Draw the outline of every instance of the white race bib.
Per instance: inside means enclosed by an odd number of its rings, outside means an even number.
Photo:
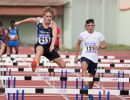
[[[95,49],[96,45],[95,43],[85,43],[85,48],[86,48],[85,52],[92,53],[96,53],[97,50]]]
[[[51,40],[50,36],[46,35],[40,35],[39,38],[39,43],[43,45],[44,44],[48,44]]]

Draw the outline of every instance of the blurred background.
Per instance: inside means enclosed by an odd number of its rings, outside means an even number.
[[[106,38],[107,43],[110,44],[110,49],[112,46],[112,48],[117,46],[119,47],[128,50],[124,47],[129,47],[130,45],[130,16],[130,0],[0,0],[0,18],[3,22],[3,24],[7,29],[9,26],[10,20],[14,20],[18,21],[29,17],[37,17],[41,16],[42,18],[42,9],[46,6],[50,6],[54,8],[55,14],[54,19],[56,22],[61,31],[60,42],[61,42],[60,46],[65,48],[68,49],[73,49],[77,40],[79,33],[85,30],[84,27],[85,22],[88,18],[92,18],[95,19],[96,29],[98,31],[104,34]],[[36,37],[36,33],[35,35],[36,30],[36,26],[37,25],[28,23],[29,24],[23,24],[18,27],[19,31],[21,45],[26,45],[31,46],[35,43]]]

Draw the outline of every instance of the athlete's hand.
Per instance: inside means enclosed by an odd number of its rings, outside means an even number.
[[[98,46],[94,46],[94,50],[99,50],[101,48]]]
[[[78,63],[78,57],[75,57],[74,59],[74,63]]]

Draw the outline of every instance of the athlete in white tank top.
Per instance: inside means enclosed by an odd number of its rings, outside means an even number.
[[[38,29],[40,30],[36,31],[40,33],[40,35],[37,35],[37,39],[38,37],[37,42],[38,40],[38,39],[41,41],[39,42],[40,44],[35,44],[34,48],[36,52],[35,56],[31,64],[32,70],[34,73],[36,69],[36,68],[40,61],[41,56],[43,55],[50,60],[51,60],[58,64],[60,66],[58,67],[64,68],[66,67],[66,63],[65,62],[54,49],[54,45],[57,37],[57,23],[56,25],[55,21],[52,21],[54,13],[53,8],[49,7],[45,7],[43,10],[43,17],[41,18],[42,17],[32,18],[27,18],[23,20],[16,22],[15,25],[19,25],[23,23],[36,23],[38,27],[38,23],[39,24],[41,25],[39,25],[40,27],[41,28],[37,27],[37,29]],[[48,31],[48,30],[52,30],[50,31],[49,32],[53,34],[50,36],[47,34],[45,35],[44,33],[48,33]],[[48,45],[48,44],[48,40],[50,44],[49,45],[50,46],[41,45],[41,44],[45,44]],[[51,36],[51,43],[50,40],[47,38],[50,38]],[[41,27],[42,24],[43,27]],[[40,40],[39,38],[40,37]]]

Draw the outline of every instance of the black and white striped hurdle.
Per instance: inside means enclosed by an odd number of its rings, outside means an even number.
[[[0,66],[31,66],[31,62],[0,62]],[[99,62],[98,67],[128,67],[129,69],[130,65],[130,64],[118,64],[112,63],[108,64],[104,63],[100,63]],[[59,66],[55,63],[50,62],[47,62],[43,63],[39,63],[39,66]],[[66,63],[66,66],[74,67],[77,66],[81,66],[81,64],[80,63],[74,64],[76,63]]]
[[[69,69],[55,68],[37,68],[35,72],[47,72],[45,73],[50,72],[54,72],[59,73],[63,70],[65,70],[69,73],[81,73],[82,71],[83,70],[79,68],[73,69]],[[125,72],[123,73],[126,74],[130,74],[130,70],[124,70],[110,69],[97,69],[96,73],[97,72],[98,73],[102,73],[106,74],[104,73],[108,74],[106,73],[112,74],[116,74]],[[10,71],[11,70],[13,72],[32,72],[32,69],[30,68],[1,68],[0,71]]]
[[[102,77],[99,78],[95,77],[96,78],[90,77],[64,77],[66,76],[61,77],[63,76],[59,77],[45,76],[40,76],[42,77],[36,76],[0,76],[0,80],[8,80],[8,78],[12,79],[16,78],[16,80],[30,80],[37,81],[42,80],[57,81],[76,81],[76,79],[80,80],[81,82],[83,80],[89,82],[93,82],[91,81],[96,82],[130,82],[130,78],[108,78],[110,77],[106,78]]]
[[[15,55],[17,54],[13,54],[11,55],[2,55],[2,58],[7,57],[31,57],[29,58],[36,56],[32,54],[19,54]],[[113,56],[99,56],[99,58],[104,59],[115,59],[117,57]],[[59,55],[63,58],[74,58],[76,56],[74,55]],[[78,56],[79,58],[81,57],[79,56]],[[42,57],[43,57],[43,56],[42,55]]]
[[[0,93],[16,93],[17,90],[20,92],[18,93],[22,93],[22,90],[24,90],[24,93],[33,94],[99,94],[100,91],[103,95],[103,90],[101,89],[91,89],[87,90],[75,89],[68,89],[54,88],[0,88]]]
[[[80,89],[67,89],[53,88],[0,88],[0,93],[7,93],[5,94],[10,93],[16,93],[17,89],[19,92],[20,93],[22,93],[22,90],[24,90],[24,93],[27,94],[89,94],[98,95],[99,93],[100,91],[102,95],[107,95],[108,92],[110,92],[110,95],[130,95],[130,90],[111,90],[107,89],[109,90],[95,89],[82,90]]]
[[[101,63],[110,63],[108,62],[113,63],[130,63],[130,60],[128,59],[100,59],[99,57],[98,62]],[[17,60],[17,62],[20,61],[33,61],[33,58],[28,58],[30,57],[25,58],[24,56],[24,58],[14,57],[15,58],[11,57],[6,57],[8,58],[2,58],[2,61],[9,61],[7,62],[12,61],[16,62]],[[64,61],[69,62],[74,62],[74,58],[64,58]],[[41,57],[40,62],[50,61],[46,58],[44,57]]]

